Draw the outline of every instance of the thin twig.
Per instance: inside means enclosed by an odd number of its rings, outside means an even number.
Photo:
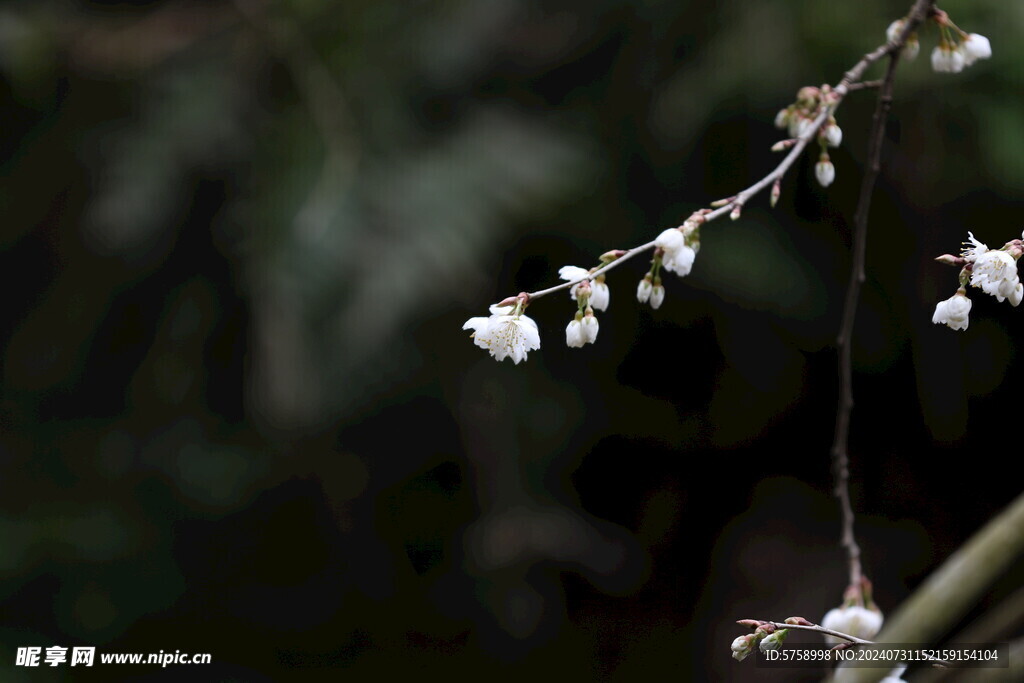
[[[585,279],[590,279],[602,274],[616,267],[620,264],[630,259],[638,254],[653,248],[656,242],[652,241],[628,250],[622,256],[589,274],[586,278],[581,278],[571,282],[562,283],[543,290],[539,290],[528,294],[529,299],[536,299],[551,293],[565,289],[578,283]]]
[[[880,88],[883,82],[882,80],[874,80],[872,81],[867,81],[851,84],[848,88],[848,92],[853,92],[868,89],[875,89]]]
[[[855,644],[874,645],[876,641],[867,640],[838,631],[833,630],[816,624],[809,625],[791,624],[780,622],[768,621],[764,623],[770,624],[777,629],[792,629],[816,632],[824,635],[828,635],[842,639]]]
[[[802,630],[814,632],[835,637],[856,645],[878,645],[884,647],[886,643],[864,639],[839,631],[827,628],[817,624],[809,623],[796,623],[753,620],[740,620],[738,623],[753,627],[757,623],[759,631],[767,625],[773,627],[776,631],[786,629]],[[946,667],[952,665],[949,661],[921,652],[922,658],[937,666]]]
[[[882,58],[892,49],[902,47],[908,32],[892,44],[882,45],[864,56],[850,69],[845,73],[840,81],[832,90],[834,96],[832,105],[822,107],[802,136],[797,138],[795,143],[780,163],[768,174],[753,184],[734,195],[727,204],[703,213],[703,223],[709,222],[737,210],[741,210],[748,200],[776,181],[781,179],[816,135],[819,129],[848,93],[863,87],[853,87],[858,85],[863,74],[868,67]],[[530,301],[555,292],[573,287],[584,279],[591,279],[608,271],[637,254],[654,248],[654,241],[629,249],[624,256],[590,273],[585,277],[533,292],[527,293]]]
[[[847,554],[850,586],[860,586],[862,577],[861,552],[854,534],[854,517],[849,490],[849,459],[848,450],[850,421],[853,405],[851,347],[857,305],[865,276],[865,259],[868,218],[872,196],[881,166],[881,151],[884,138],[886,119],[891,107],[894,78],[901,50],[907,38],[931,9],[936,0],[917,0],[899,37],[883,49],[889,56],[889,63],[881,85],[869,135],[867,168],[863,176],[857,205],[854,216],[853,255],[840,328],[837,341],[840,388],[833,445],[831,450],[835,481],[834,493],[839,500],[842,518],[841,531],[841,544]]]

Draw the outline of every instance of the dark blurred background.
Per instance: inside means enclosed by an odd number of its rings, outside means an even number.
[[[525,364],[495,363],[459,327],[505,296],[554,284],[561,265],[591,266],[605,249],[635,245],[760,177],[775,165],[773,119],[803,85],[837,81],[911,2],[601,0],[87,1],[26,0],[0,4],[2,375],[0,411],[0,641],[4,681],[75,679],[81,671],[14,668],[17,646],[95,645],[99,652],[211,652],[210,667],[99,667],[104,680],[375,680],[438,670],[451,680],[800,680],[806,672],[769,672],[728,657],[738,618],[820,617],[839,602],[846,582],[828,461],[837,392],[834,350],[873,92],[852,94],[836,114],[846,139],[832,155],[838,179],[827,191],[814,184],[812,159],[802,159],[786,178],[777,209],[757,197],[739,220],[708,225],[692,276],[666,279],[667,300],[656,313],[634,301],[642,259],[610,274],[612,300],[596,344],[579,351],[562,343],[574,307],[561,292],[530,307],[543,341]],[[992,247],[1019,236],[1024,195],[1024,12],[1018,4],[988,0],[942,5],[962,28],[990,36],[995,56],[955,76],[930,72],[933,27],[921,34],[922,57],[901,67],[871,219],[868,270],[854,342],[856,408],[851,431],[853,493],[866,568],[886,613],[1022,487],[1013,475],[1023,367],[1015,355],[1024,313],[976,293],[968,332],[931,325],[933,305],[956,291],[956,272],[931,260],[957,249],[969,230]],[[1020,585],[1020,575],[1006,577],[970,617],[974,618]]]

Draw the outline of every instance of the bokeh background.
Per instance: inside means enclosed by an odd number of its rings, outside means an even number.
[[[828,464],[837,389],[834,348],[873,94],[853,94],[837,113],[845,141],[833,155],[838,180],[823,191],[805,158],[787,175],[777,209],[756,198],[737,221],[709,225],[692,276],[668,279],[666,303],[655,313],[634,301],[641,259],[611,273],[612,302],[595,346],[571,351],[561,343],[574,306],[560,293],[531,306],[543,343],[524,364],[496,363],[468,340],[460,325],[502,297],[554,284],[560,265],[593,265],[604,250],[632,246],[764,175],[775,163],[773,118],[802,85],[835,82],[911,4],[907,1],[453,0],[18,1],[0,4],[0,239],[2,394],[0,405],[0,678],[13,681],[78,679],[81,671],[15,668],[16,646],[93,645],[101,652],[209,651],[208,668],[104,667],[104,680],[374,680],[439,672],[453,680],[816,680],[810,672],[769,672],[728,657],[738,618],[819,617],[841,599],[845,571]],[[1024,200],[1024,3],[953,1],[942,5],[963,28],[990,36],[995,56],[955,76],[930,72],[934,28],[922,33],[922,58],[901,68],[871,220],[868,271],[854,342],[853,492],[865,562],[882,609],[891,612],[931,570],[1022,489],[1011,467],[1019,452],[1022,312],[976,294],[968,332],[931,325],[933,305],[956,290],[956,272],[931,260],[958,249],[968,230],[993,247],[1021,235]],[[1014,571],[969,617],[1003,602],[1022,583]]]

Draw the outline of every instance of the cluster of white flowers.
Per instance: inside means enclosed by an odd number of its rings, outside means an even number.
[[[680,276],[687,276],[691,271],[699,248],[698,225],[695,221],[688,221],[678,228],[668,229],[662,232],[655,241],[655,245],[662,250],[661,263],[665,270],[676,273]]]
[[[661,282],[660,276],[654,277],[649,273],[639,282],[636,296],[639,303],[649,303],[652,309],[658,309],[664,301],[665,290]]]
[[[649,303],[652,309],[658,309],[664,301],[665,292],[660,275],[660,269],[675,273],[681,277],[688,275],[691,271],[700,247],[699,228],[704,219],[702,214],[698,212],[685,221],[681,226],[664,230],[655,240],[655,253],[650,270],[638,284],[636,296],[639,303]]]
[[[496,305],[490,307],[491,316],[470,318],[463,326],[464,330],[473,329],[472,337],[476,345],[489,351],[496,360],[501,361],[508,357],[512,358],[515,364],[526,359],[528,351],[540,349],[539,332],[535,321],[520,312],[523,306],[521,301],[515,305],[503,306]]]
[[[968,284],[1017,307],[1024,298],[1024,289],[1018,277],[1016,263],[1024,251],[1024,242],[1016,239],[999,250],[991,250],[970,235],[971,245],[958,257],[947,255],[939,259],[962,266],[960,289],[950,298],[937,303],[932,322],[967,330],[972,303],[965,293]],[[836,179],[836,170],[827,151],[842,144],[843,133],[833,114],[843,97],[827,84],[820,87],[807,86],[799,89],[795,102],[777,113],[775,126],[787,130],[790,137],[772,146],[777,151],[809,143],[814,135],[821,150],[813,171],[818,184],[828,188]],[[462,328],[473,330],[474,343],[500,361],[509,356],[517,364],[526,358],[529,351],[541,347],[537,324],[523,312],[531,297],[523,293],[491,307],[489,316],[469,318]],[[558,275],[569,284],[535,293],[539,296],[567,286],[571,299],[578,303],[577,312],[565,329],[567,346],[577,348],[596,342],[600,325],[594,311],[607,311],[611,293],[603,275],[608,264],[628,253],[616,249],[601,256],[601,265],[588,270],[577,266],[563,266]],[[699,229],[706,215],[718,212],[702,208],[677,228],[665,230],[656,238],[652,266],[637,286],[636,299],[658,310],[665,298],[660,269],[682,276],[690,274],[700,247]],[[989,40],[980,34],[962,32],[942,10],[934,10],[930,17],[941,31],[940,42],[931,55],[934,70],[956,72],[993,54]],[[731,219],[739,219],[746,197],[745,193],[712,203],[712,207],[731,206]],[[909,60],[916,57],[920,49],[917,33],[911,33],[904,43],[902,55]],[[898,39],[906,27],[906,18],[892,22],[886,32],[890,44]],[[776,170],[769,201],[773,207],[779,198],[784,163]],[[750,189],[763,187],[761,182]]]
[[[794,102],[777,113],[774,124],[777,128],[786,130],[791,138],[802,138],[809,135],[821,110],[822,105],[830,106],[836,103],[830,87],[826,85],[821,87],[805,86],[800,89]],[[835,147],[839,145],[842,139],[842,133],[836,123],[834,118],[830,116],[827,121],[819,130],[819,137],[830,146]]]
[[[958,73],[978,60],[990,58],[992,54],[990,42],[988,38],[980,34],[973,33],[964,35],[958,44],[944,36],[939,45],[934,48],[931,57],[932,69],[937,72]]]
[[[754,620],[740,620],[738,623],[752,627],[756,627],[753,633],[737,637],[732,642],[730,647],[733,658],[741,661],[754,652],[755,646],[763,653],[781,648],[789,634],[790,629],[780,627],[772,623]],[[810,622],[798,617],[791,617],[785,621],[791,624],[801,623],[808,626]]]
[[[830,86],[825,85],[820,88],[809,86],[801,88],[794,103],[779,111],[775,120],[776,128],[787,129],[791,138],[803,138],[810,133],[823,108],[833,108],[837,101]],[[818,130],[818,143],[820,147],[819,159],[815,167],[815,176],[820,185],[827,187],[835,180],[835,169],[826,149],[839,147],[843,138],[842,130],[838,125],[834,116],[830,113]],[[774,151],[783,151],[794,141],[790,140],[773,146]],[[773,188],[773,206],[778,192]]]
[[[589,277],[592,271],[576,266],[563,266],[559,271],[560,278],[569,282],[580,281],[569,290],[571,299],[578,302],[578,310],[574,318],[566,328],[566,344],[571,348],[582,348],[585,344],[596,342],[600,324],[594,313],[594,309],[606,311],[610,302],[610,291],[602,274],[590,281]],[[603,261],[612,260],[607,257],[616,252],[610,252],[603,257]]]
[[[566,329],[566,340],[567,346],[574,348],[581,348],[587,343],[593,343],[596,341],[599,325],[597,318],[593,314],[585,315],[578,315],[569,324]]]
[[[964,249],[962,254],[971,266],[970,281],[971,286],[980,288],[986,293],[996,297],[1001,302],[1008,299],[1014,307],[1018,306],[1024,297],[1024,286],[1020,283],[1017,267],[1017,260],[1021,254],[1019,247],[1015,248],[1014,244],[1010,243],[1000,250],[991,250],[984,244],[979,241],[969,232],[970,246]]]
[[[976,33],[966,33],[954,25],[945,12],[937,12],[933,18],[940,30],[940,43],[932,50],[931,63],[934,72],[957,73],[979,60],[991,58],[992,54],[989,38]],[[901,53],[906,60],[913,60],[921,50],[916,32],[908,37]],[[893,21],[885,32],[890,43],[896,40],[906,25],[906,18]]]
[[[760,639],[757,634],[748,634],[735,638],[730,647],[734,659],[741,661],[751,654]]]
[[[996,298],[999,302],[1008,301],[1016,308],[1024,299],[1024,287],[1019,278],[1017,262],[1024,250],[1024,236],[1007,243],[1000,249],[990,249],[970,233],[959,258],[949,255],[943,255],[937,260],[954,265],[961,265],[960,281],[961,285],[953,296],[937,303],[932,319],[933,323],[946,325],[955,330],[967,330],[969,323],[969,316],[972,306],[971,300],[967,297],[966,288],[968,284]]]

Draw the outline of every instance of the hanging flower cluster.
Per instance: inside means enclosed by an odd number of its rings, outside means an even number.
[[[618,259],[627,252],[621,250],[612,250],[600,256],[600,265],[589,270],[576,266],[564,266],[559,269],[559,278],[573,284],[569,290],[571,299],[577,302],[578,310],[566,329],[566,344],[571,348],[582,348],[586,343],[595,343],[599,329],[599,323],[594,310],[606,311],[610,303],[610,290],[602,273],[591,278],[594,272]]]
[[[841,144],[843,136],[841,128],[837,125],[833,111],[839,100],[829,85],[818,87],[808,86],[801,88],[794,103],[778,112],[775,121],[776,128],[786,129],[791,139],[782,141],[772,148],[776,151],[782,151],[793,145],[796,141],[810,135],[823,111],[828,110],[827,117],[817,130],[817,140],[820,148],[819,159],[815,166],[815,178],[822,187],[828,187],[835,180],[835,169],[828,153],[828,148],[836,148]],[[772,191],[772,206],[778,198],[777,184]]]
[[[936,10],[931,18],[938,25],[940,34],[939,43],[931,52],[931,64],[934,72],[951,73],[958,73],[978,60],[991,58],[992,51],[989,39],[981,34],[964,32],[952,22],[947,13],[941,10]],[[917,56],[920,48],[918,37],[915,31],[908,37],[901,54],[905,59],[912,60]],[[889,42],[896,40],[903,30],[907,19],[900,19],[889,25],[886,35]]]
[[[656,238],[654,255],[651,262],[651,268],[638,285],[636,296],[639,303],[649,303],[652,309],[658,309],[664,301],[665,292],[660,274],[660,269],[675,273],[681,277],[688,275],[691,271],[700,245],[699,229],[704,220],[705,211],[697,211],[679,227],[665,230]]]
[[[880,631],[883,623],[883,616],[881,611],[873,601],[871,595],[872,584],[866,577],[862,577],[859,584],[850,585],[844,593],[844,603],[838,607],[829,610],[822,619],[821,626],[828,629],[863,639],[871,639]],[[825,634],[825,641],[831,644],[837,644],[844,641],[838,637]]]
[[[594,307],[591,302],[592,298],[597,300],[598,296],[591,296],[594,290],[588,280],[584,280],[572,289],[573,297],[578,303],[578,309],[573,320],[571,320],[566,329],[566,343],[571,348],[582,348],[586,343],[595,343],[599,329],[599,323],[594,313]],[[607,306],[607,297],[605,297],[605,306]],[[561,270],[572,268],[567,266]],[[607,289],[607,285],[603,286]]]
[[[959,278],[960,286],[953,296],[937,303],[932,319],[933,323],[946,325],[955,330],[967,330],[972,303],[967,296],[967,286],[978,288],[1002,302],[1008,300],[1012,306],[1017,307],[1024,298],[1024,287],[1019,278],[1017,262],[1024,252],[1024,239],[1013,239],[999,249],[990,249],[970,232],[959,257],[948,254],[936,258],[939,262],[961,267]]]

